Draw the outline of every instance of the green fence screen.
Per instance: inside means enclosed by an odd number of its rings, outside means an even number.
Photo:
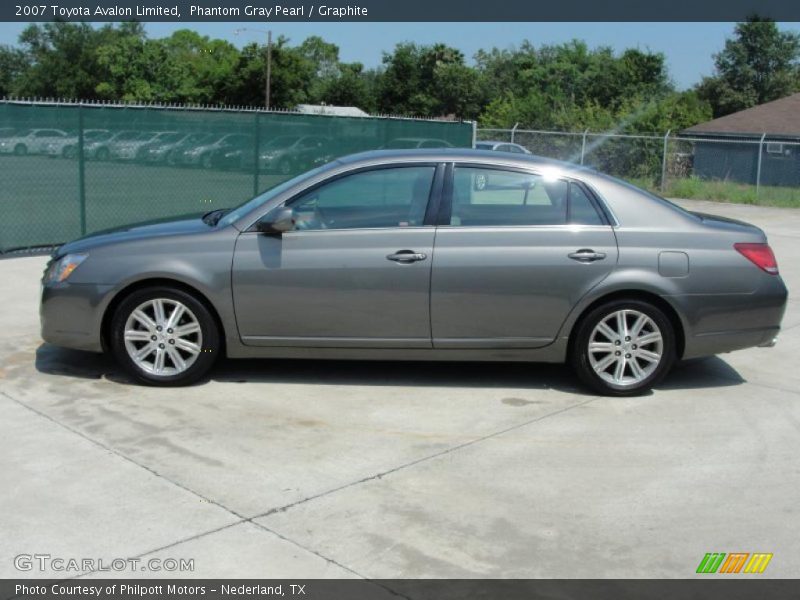
[[[472,123],[372,117],[345,117],[259,111],[100,105],[0,102],[0,251],[59,244],[85,234],[137,222],[234,206],[283,180],[342,155],[378,148],[470,147],[472,143]]]

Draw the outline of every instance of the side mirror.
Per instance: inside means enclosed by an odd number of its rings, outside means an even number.
[[[279,235],[285,232],[293,230],[295,223],[293,208],[284,206],[273,211],[257,222],[256,229],[261,233],[273,235]]]

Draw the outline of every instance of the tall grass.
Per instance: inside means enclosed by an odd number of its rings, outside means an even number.
[[[692,177],[668,180],[665,189],[661,190],[660,185],[649,178],[627,179],[633,184],[667,197],[717,201],[765,206],[772,206],[794,208],[800,208],[800,187],[760,186],[756,196],[756,186],[752,185],[728,181],[710,181]]]

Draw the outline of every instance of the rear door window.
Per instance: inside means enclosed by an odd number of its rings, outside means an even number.
[[[493,226],[554,225],[566,223],[568,183],[562,180],[547,181],[541,176],[535,174],[479,167],[455,167],[450,225],[461,226]]]
[[[585,189],[581,185],[564,179],[547,177],[538,174],[484,167],[456,166],[454,170],[449,225],[454,226],[536,226],[561,225],[569,223],[589,225],[603,225],[603,220]]]

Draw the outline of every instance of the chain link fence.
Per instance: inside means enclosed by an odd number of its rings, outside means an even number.
[[[288,178],[346,154],[378,148],[473,146],[473,123],[378,117],[345,117],[243,109],[202,109],[173,107],[13,101],[0,101],[0,205],[3,210],[0,222],[0,251],[58,244],[89,233],[137,222],[204,212],[218,208],[231,207]]]
[[[753,136],[699,136],[673,135],[669,132],[663,135],[641,135],[583,132],[564,132],[515,129],[477,129],[476,141],[494,141],[521,144],[534,154],[587,166],[670,196],[757,203],[762,202],[797,206],[800,202],[800,140],[771,139],[765,134]]]

